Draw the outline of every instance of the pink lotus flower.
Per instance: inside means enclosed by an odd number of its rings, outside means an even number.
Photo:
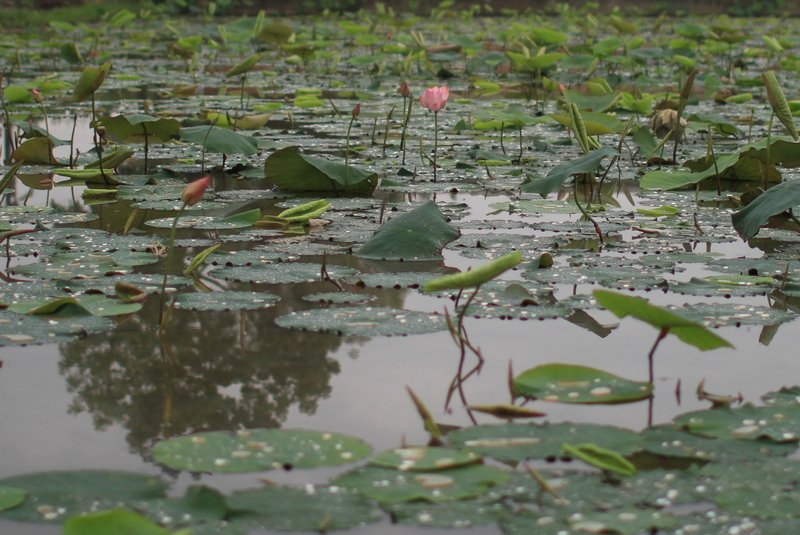
[[[449,89],[446,85],[439,87],[432,87],[427,89],[420,95],[419,100],[420,104],[425,108],[433,112],[437,112],[445,107],[449,96]]]
[[[207,175],[186,185],[181,192],[181,200],[188,206],[192,206],[201,200],[211,181],[211,176]]]

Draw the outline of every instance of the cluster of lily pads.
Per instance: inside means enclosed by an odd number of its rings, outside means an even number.
[[[559,17],[490,15],[478,7],[456,12],[445,2],[426,19],[382,7],[352,15],[280,20],[261,14],[215,25],[119,12],[99,26],[52,23],[49,31],[4,35],[2,104],[6,163],[1,183],[0,234],[8,261],[0,296],[0,346],[60,343],[112,330],[161,295],[154,336],[169,340],[173,319],[189,311],[252,311],[275,307],[289,286],[303,296],[273,321],[279,329],[356,337],[450,331],[462,356],[486,357],[469,341],[465,321],[564,319],[603,336],[612,332],[590,315],[601,308],[657,327],[657,342],[670,334],[703,351],[730,346],[712,327],[762,325],[765,344],[781,324],[795,319],[800,296],[797,221],[791,209],[800,204],[800,143],[793,116],[800,113],[798,39],[794,20],[637,19],[562,6]],[[799,393],[796,387],[766,395],[764,406],[729,407],[733,400],[705,395],[716,406],[637,433],[613,427],[573,423],[478,425],[443,434],[420,400],[412,395],[436,446],[406,446],[380,454],[322,486],[263,488],[226,495],[206,486],[191,487],[183,498],[167,498],[167,481],[146,475],[95,471],[32,474],[0,480],[0,508],[7,519],[61,523],[73,535],[129,526],[139,533],[242,533],[258,528],[325,532],[391,518],[400,523],[462,527],[497,523],[506,534],[566,532],[787,533],[797,529]],[[155,461],[174,470],[229,472],[341,465],[369,457],[367,442],[335,433],[297,430],[251,429],[190,434],[161,441],[150,448]],[[652,398],[654,380],[634,381],[596,369],[552,363],[524,371],[510,380],[513,398],[565,403],[626,403]],[[54,136],[50,126],[90,116],[88,149]],[[667,309],[626,294],[657,290],[706,300]],[[440,297],[430,309],[402,309],[396,294],[412,290]],[[475,408],[508,419],[542,415],[514,404]],[[763,251],[731,259],[713,248],[744,240]],[[476,268],[446,276],[445,255]],[[187,195],[186,184],[202,176],[211,176]],[[32,194],[45,191],[48,203],[28,203]],[[485,214],[478,212],[484,196],[492,197]],[[72,196],[70,207],[49,199]],[[67,158],[53,152],[68,145]]]

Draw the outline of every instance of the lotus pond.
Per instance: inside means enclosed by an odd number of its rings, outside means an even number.
[[[0,532],[37,534],[343,532],[352,533],[563,533],[786,534],[800,530],[800,400],[797,317],[800,300],[800,227],[791,209],[800,205],[800,143],[793,115],[800,112],[800,42],[797,19],[640,18],[566,7],[548,16],[473,8],[459,11],[444,3],[423,19],[377,5],[375,12],[280,19],[263,15],[230,20],[168,20],[123,10],[98,25],[58,23],[0,38],[4,116],[0,221],[5,262],[0,289],[0,423]]]

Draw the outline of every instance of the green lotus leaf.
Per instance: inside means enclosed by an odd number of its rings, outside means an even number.
[[[307,468],[345,464],[363,458],[373,449],[360,439],[336,433],[301,430],[263,429],[253,429],[234,432],[223,431],[200,433],[178,437],[158,442],[153,449],[154,458],[162,464],[181,470],[231,473],[260,471],[286,467]]]
[[[298,146],[291,146],[273,152],[265,161],[265,175],[267,179],[277,185],[279,189],[287,191],[330,191],[342,193],[372,193],[379,183],[377,174],[365,171],[355,166],[303,154]]]
[[[598,369],[583,366],[553,363],[541,365],[530,369],[514,377],[513,386],[515,393],[524,396],[553,402],[587,404],[607,404],[626,403],[647,398],[651,395],[653,386],[646,382],[635,382]]]

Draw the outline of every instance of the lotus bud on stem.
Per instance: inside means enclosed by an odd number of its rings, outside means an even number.
[[[159,324],[163,327],[163,323],[165,318],[164,311],[164,298],[166,290],[168,275],[171,268],[172,258],[177,225],[179,219],[183,214],[186,208],[193,206],[200,201],[211,183],[211,176],[206,175],[186,185],[183,189],[180,196],[182,204],[173,221],[171,228],[167,249],[167,257],[165,263],[164,275],[162,285],[160,304]]]

